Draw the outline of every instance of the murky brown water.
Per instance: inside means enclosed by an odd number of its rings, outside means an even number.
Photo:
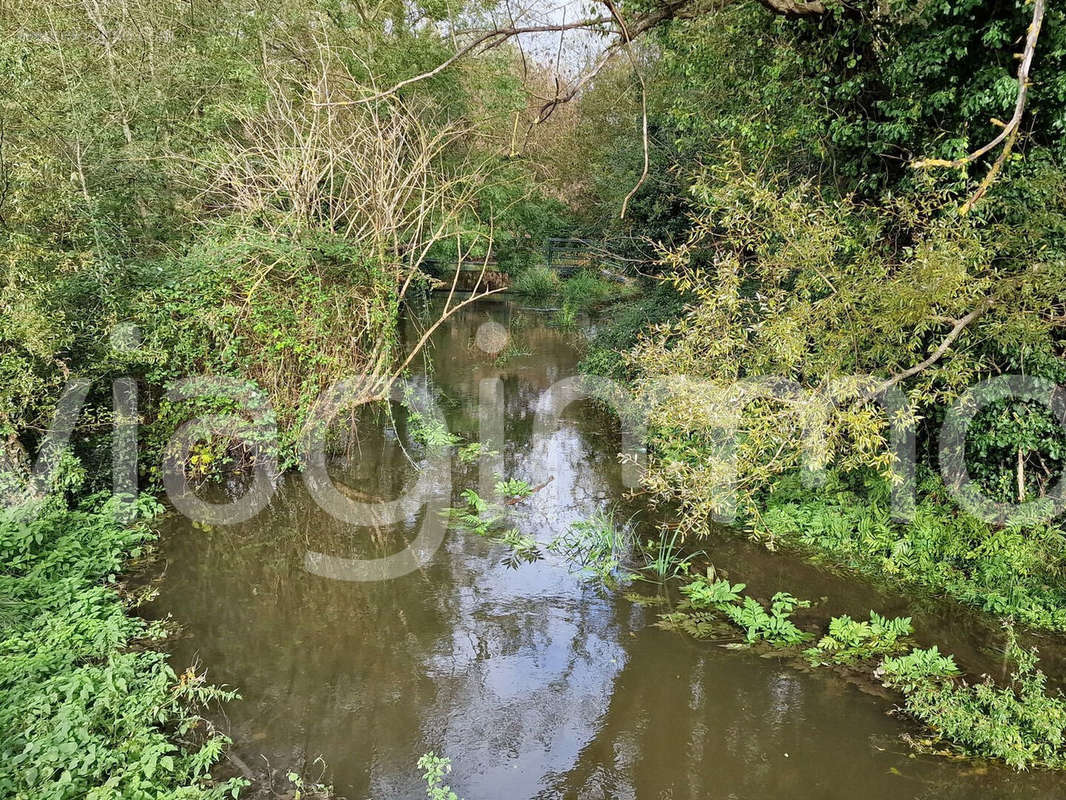
[[[317,508],[299,478],[288,478],[267,510],[248,523],[204,532],[175,517],[164,523],[165,576],[152,614],[172,614],[186,634],[173,644],[176,668],[199,662],[212,680],[236,686],[244,699],[227,705],[221,725],[236,740],[235,751],[246,764],[319,775],[321,757],[339,794],[352,800],[425,797],[415,763],[428,750],[453,758],[451,785],[466,800],[521,800],[525,798],[892,798],[1050,798],[1066,796],[1066,778],[1048,774],[1016,774],[1000,768],[912,755],[900,735],[914,728],[889,714],[893,701],[864,692],[828,671],[805,672],[778,661],[701,643],[651,627],[657,613],[581,580],[551,559],[509,569],[500,546],[454,530],[425,568],[394,580],[362,584],[319,577],[304,570],[307,551],[350,557],[399,550],[421,515],[381,532],[347,526]],[[517,522],[524,532],[546,542],[576,520],[620,503],[619,437],[612,419],[588,405],[573,405],[561,423],[531,451],[533,409],[543,388],[576,371],[575,336],[548,327],[548,319],[500,302],[471,309],[436,336],[430,382],[442,393],[451,429],[476,440],[479,380],[498,375],[504,379],[506,418],[504,472],[536,484],[552,474],[555,480],[528,501]],[[710,559],[761,598],[779,589],[824,602],[810,613],[819,621],[843,610],[865,616],[869,609],[913,614],[921,639],[955,652],[970,669],[994,669],[994,627],[973,615],[929,601],[915,603],[732,538],[705,543]],[[364,492],[390,496],[416,473],[393,433],[380,430],[360,432],[360,447],[336,475]],[[473,345],[477,327],[490,318],[512,326],[517,344],[533,353],[499,365]],[[473,467],[456,467],[453,492],[477,484]],[[1045,659],[1047,669],[1061,675],[1061,662]],[[619,510],[627,518],[640,504],[628,503]]]

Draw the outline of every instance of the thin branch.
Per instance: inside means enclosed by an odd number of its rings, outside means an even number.
[[[384,91],[355,100],[337,101],[329,101],[335,105],[346,105],[371,103],[393,95],[406,86],[428,79],[440,73],[483,46],[485,50],[492,49],[508,39],[524,34],[557,32],[567,30],[597,27],[607,24],[612,20],[608,17],[584,20],[572,23],[539,25],[518,27],[496,28],[477,37],[440,64],[429,70],[400,81]]]
[[[435,330],[460,309],[472,303],[499,292],[505,291],[507,287],[501,287],[473,295],[454,306],[439,316],[435,322],[429,327],[408,354],[404,361],[396,368],[388,379],[377,398],[384,398],[388,389],[403,373],[414,358],[421,350]]]
[[[1006,160],[1018,137],[1024,113],[1030,82],[1029,77],[1045,13],[1045,0],[1034,0],[1033,16],[1027,32],[1026,42],[1021,56],[1017,75],[1018,91],[1013,115],[1007,123],[992,120],[1003,128],[998,135],[982,147],[956,160],[936,159],[919,160],[912,163],[913,168],[943,167],[948,168],[960,168],[970,164],[1000,145],[1004,145],[997,159],[975,193],[959,211],[964,214],[984,195]]]
[[[643,163],[641,175],[624,199],[622,205],[620,213],[620,219],[624,219],[627,212],[629,202],[635,195],[646,180],[649,172],[649,150],[648,127],[647,98],[646,84],[631,47],[632,39],[627,26],[614,4],[613,0],[604,0],[605,4],[622,31],[625,50],[641,87],[642,129],[642,145]]]
[[[902,381],[923,371],[941,359],[968,325],[988,310],[989,305],[983,305],[964,316],[954,321],[953,327],[930,356],[921,362],[899,373],[893,375],[879,386],[875,394],[882,392],[895,386]]]
[[[523,26],[498,27],[481,33],[436,67],[400,81],[390,88],[355,100],[330,101],[338,105],[370,103],[392,95],[405,87],[438,75],[465,57],[490,50],[510,39],[524,34],[561,32],[580,29],[601,29],[619,21],[622,17],[616,13],[611,16],[586,19],[571,23],[551,23]],[[625,25],[630,41],[672,19],[688,19],[717,11],[738,0],[663,0],[651,10],[636,16]],[[795,0],[759,0],[765,7],[776,14],[793,17],[824,13],[825,9],[821,0],[802,2]],[[607,51],[617,48],[623,42],[615,42],[608,46]],[[566,99],[572,99],[576,92],[571,92]]]

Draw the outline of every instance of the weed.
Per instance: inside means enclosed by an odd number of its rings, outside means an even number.
[[[562,286],[563,306],[570,309],[572,314],[578,311],[596,308],[609,302],[631,296],[636,292],[635,288],[627,284],[608,279],[591,270],[582,270],[565,281]]]
[[[709,581],[702,578],[698,578],[681,588],[681,592],[687,597],[690,605],[693,609],[700,610],[711,608],[719,609],[724,606],[733,604],[741,599],[741,593],[746,587],[744,583],[731,584],[726,580]]]
[[[744,596],[742,606],[728,605],[722,609],[733,623],[746,631],[746,638],[749,643],[759,640],[764,640],[775,646],[792,646],[809,639],[810,635],[799,630],[789,617],[796,607],[808,607],[810,602],[800,600],[788,593],[778,592],[772,598],[769,612],[758,602],[749,596]]]
[[[427,787],[426,792],[428,800],[460,800],[457,794],[448,786],[444,782],[445,777],[453,770],[450,758],[437,756],[433,751],[422,755],[417,763],[418,768],[423,771],[422,779],[426,782]]]
[[[904,639],[914,632],[910,617],[888,619],[871,610],[869,622],[858,622],[845,615],[831,619],[828,632],[816,645],[804,652],[811,662],[817,664],[849,664],[858,661],[897,652],[905,647]]]
[[[12,606],[0,648],[0,796],[55,800],[85,797],[187,798],[191,800],[218,800],[237,792],[243,781],[212,782],[209,772],[227,743],[190,710],[202,704],[234,698],[235,694],[211,687],[190,669],[178,677],[168,665],[166,655],[150,648],[163,637],[163,628],[132,616],[119,594],[116,576],[127,558],[140,556],[153,538],[142,519],[160,509],[155,500],[141,499],[136,504],[139,520],[126,527],[116,522],[114,507],[90,501],[73,510],[53,498],[35,519],[13,511],[0,511],[0,592]],[[198,745],[190,744],[188,733],[199,727]]]
[[[879,674],[883,675],[887,684],[907,692],[912,692],[922,685],[942,679],[958,677],[961,673],[951,655],[942,655],[936,645],[927,649],[914,649],[902,656],[885,658],[878,670]]]
[[[532,352],[512,340],[497,355],[493,362],[496,367],[503,367],[511,361],[515,359],[527,356],[532,355]]]
[[[640,549],[645,562],[642,571],[653,576],[656,582],[662,583],[671,578],[679,577],[688,574],[692,560],[704,553],[700,551],[684,554],[681,544],[682,536],[677,528],[670,529],[669,537],[665,528],[660,531],[658,540],[646,540]]]
[[[913,521],[903,524],[893,522],[889,508],[889,487],[880,477],[858,474],[830,474],[821,492],[805,489],[797,475],[782,479],[766,498],[766,508],[755,525],[757,534],[828,554],[835,562],[900,583],[920,586],[997,615],[1010,615],[1029,626],[1066,631],[1066,592],[1060,579],[1066,563],[1066,538],[1056,526],[994,528],[968,515],[955,513],[939,479],[931,476],[922,481]]]
[[[493,457],[499,455],[498,451],[488,449],[480,442],[471,442],[462,446],[458,449],[457,454],[460,463],[467,465],[476,463],[483,455]]]
[[[465,489],[460,495],[465,502],[466,508],[447,508],[442,511],[450,523],[459,529],[508,547],[508,553],[503,562],[512,567],[516,567],[523,563],[532,563],[542,557],[538,543],[530,537],[523,535],[518,529],[506,526],[506,509],[501,505],[489,502],[472,489]],[[522,491],[523,485],[528,495],[528,484],[515,480],[514,485],[501,487]]]
[[[778,592],[772,597],[769,611],[752,597],[740,595],[746,585],[713,578],[710,569],[706,577],[698,576],[680,590],[686,598],[673,613],[663,617],[661,627],[710,633],[717,631],[715,611],[721,613],[734,625],[744,630],[748,644],[762,640],[776,647],[791,647],[809,639],[811,635],[799,630],[789,617],[796,608],[809,607],[810,603],[785,592]],[[686,622],[685,616],[692,618]]]
[[[529,483],[520,479],[500,479],[494,486],[494,490],[496,494],[507,499],[512,500],[524,499],[532,494],[533,490]]]

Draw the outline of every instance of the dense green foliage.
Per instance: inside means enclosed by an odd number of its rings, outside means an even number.
[[[940,3],[827,3],[827,12],[800,19],[773,16],[753,2],[673,21],[659,30],[643,64],[648,106],[652,173],[637,193],[630,218],[604,225],[614,235],[650,238],[654,252],[631,252],[679,303],[644,300],[618,312],[590,346],[583,370],[627,379],[656,399],[649,418],[647,489],[679,510],[686,534],[706,535],[709,520],[739,521],[769,546],[782,542],[883,579],[918,586],[1039,627],[1064,628],[1063,532],[1055,520],[1032,521],[1063,472],[1066,434],[1049,409],[1027,400],[999,400],[977,415],[967,434],[966,465],[980,491],[997,503],[1037,502],[1006,525],[961,514],[950,487],[930,477],[917,481],[915,518],[909,524],[891,520],[887,488],[900,480],[878,391],[899,390],[909,406],[893,422],[914,426],[920,476],[938,473],[938,431],[948,405],[981,379],[1010,373],[1062,383],[1066,374],[1061,300],[1066,294],[1066,176],[1062,163],[1066,115],[1065,26],[1062,8],[1048,7],[1039,36],[1020,134],[999,169],[999,146],[959,168],[910,166],[917,159],[958,159],[993,139],[1016,105],[1018,52],[1034,10],[1033,3],[963,0]],[[598,135],[585,118],[572,147],[611,179],[586,187],[585,218],[603,220],[639,176],[633,137],[641,107],[618,100],[631,65],[602,78],[580,102],[584,114],[603,119]],[[996,177],[971,211],[967,203],[988,174]],[[664,226],[650,209],[672,209]],[[619,168],[628,168],[632,179],[618,184]],[[792,388],[774,394],[775,380]]]
[[[973,686],[964,681],[953,657],[941,654],[937,647],[908,649],[912,627],[910,618],[889,619],[871,611],[869,622],[859,622],[847,616],[833,617],[816,645],[799,652],[798,645],[812,638],[789,619],[794,609],[810,605],[783,591],[773,595],[769,610],[750,596],[741,594],[746,586],[707,575],[694,578],[680,589],[686,598],[658,621],[659,626],[701,639],[715,638],[729,640],[722,618],[745,632],[745,642],[801,653],[813,666],[830,665],[878,677],[885,685],[903,693],[905,711],[931,728],[936,740],[968,756],[1000,759],[1018,770],[1036,766],[1060,768],[1066,763],[1066,701],[1059,692],[1049,692],[1047,676],[1036,667],[1036,652],[1019,647],[1012,629],[1008,625],[1005,660],[1015,665],[1007,685],[997,685],[989,676]]]
[[[604,376],[617,379],[632,378],[635,372],[627,364],[626,353],[636,345],[641,333],[674,319],[682,312],[684,305],[681,298],[672,285],[665,283],[658,283],[641,298],[621,302],[613,307],[593,336],[581,365],[583,373]]]
[[[446,57],[447,44],[427,23],[448,16],[445,8],[373,3],[367,6],[284,0],[260,8],[227,1],[196,9],[166,0],[122,4],[74,4],[45,8],[33,3],[8,3],[0,11],[0,245],[4,257],[0,285],[0,436],[33,453],[68,375],[85,376],[97,382],[79,431],[87,436],[107,430],[107,379],[129,374],[155,389],[171,378],[207,373],[257,380],[275,409],[284,449],[294,439],[313,396],[338,377],[365,372],[384,375],[397,358],[396,323],[410,291],[429,282],[418,269],[422,259],[482,255],[494,238],[504,261],[522,263],[565,216],[558,203],[544,197],[525,166],[502,157],[490,135],[524,104],[519,77],[506,53],[462,63],[450,77],[431,80],[375,106],[334,106]],[[159,393],[149,393],[145,413],[159,439],[193,412],[153,404]],[[131,323],[141,331],[141,346],[119,354],[108,345],[115,325]]]
[[[756,530],[775,540],[825,555],[833,563],[856,568],[883,579],[919,586],[935,594],[942,593],[995,614],[1010,615],[1030,626],[1066,630],[1066,587],[1062,582],[1066,553],[1066,539],[1059,528],[1045,525],[991,529],[987,524],[957,510],[937,479],[931,477],[921,485],[913,523],[901,523],[891,520],[887,486],[881,477],[850,478],[832,475],[821,490],[805,489],[798,474],[778,483],[767,496]]]
[[[212,784],[208,775],[226,743],[189,709],[234,695],[205,685],[191,669],[178,677],[167,664],[166,654],[156,650],[164,629],[128,615],[134,598],[125,594],[119,579],[127,559],[140,556],[153,538],[143,521],[124,526],[115,521],[115,509],[90,502],[69,510],[58,500],[51,500],[36,519],[29,509],[0,513],[0,592],[2,616],[0,634],[0,793],[5,797],[45,800],[92,798],[188,798],[223,798],[238,788],[239,782]],[[137,511],[150,516],[160,508],[154,501],[141,501]]]
[[[138,381],[142,488],[157,488],[165,443],[179,426],[200,414],[231,413],[277,425],[282,468],[290,465],[313,400],[336,379],[364,373],[384,379],[402,364],[399,315],[431,282],[421,263],[495,254],[506,265],[527,264],[568,212],[541,192],[527,164],[507,158],[494,136],[526,104],[516,63],[507,49],[475,59],[374,105],[350,102],[448,57],[452,45],[437,24],[483,8],[422,3],[277,0],[258,5],[232,0],[204,5],[162,0],[46,4],[17,0],[0,6],[0,469],[0,500],[18,495],[69,378],[88,378],[93,383],[53,489],[78,497],[111,484],[112,379],[129,376]],[[120,527],[107,511],[76,499],[73,511],[52,499],[41,517],[16,509],[0,518],[2,645],[0,668],[0,795],[25,798],[218,797],[237,786],[206,781],[224,743],[188,710],[196,703],[223,697],[190,672],[176,678],[157,649],[163,630],[135,619],[117,581],[125,559],[142,553],[149,536],[142,524]],[[242,463],[244,446],[206,431],[184,470],[198,480]],[[235,379],[233,394],[178,401],[164,395],[175,380],[200,374]],[[263,395],[241,394],[253,381]]]
[[[880,670],[888,685],[904,689],[907,711],[928,724],[951,745],[972,756],[997,758],[1018,769],[1033,767],[1063,768],[1066,762],[1066,701],[1060,693],[1048,693],[1046,676],[1037,666],[1036,652],[1019,647],[1012,632],[1008,632],[1006,659],[1014,665],[1008,686],[997,686],[990,678],[971,686],[956,679],[958,672],[952,659],[941,655],[935,650],[915,650],[905,656],[885,659]]]

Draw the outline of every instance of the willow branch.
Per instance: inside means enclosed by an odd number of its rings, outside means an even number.
[[[929,357],[915,365],[901,372],[895,374],[879,386],[877,393],[882,392],[923,371],[939,361],[948,351],[967,326],[981,315],[988,309],[988,305],[983,305],[964,316],[954,321],[953,327]]]

